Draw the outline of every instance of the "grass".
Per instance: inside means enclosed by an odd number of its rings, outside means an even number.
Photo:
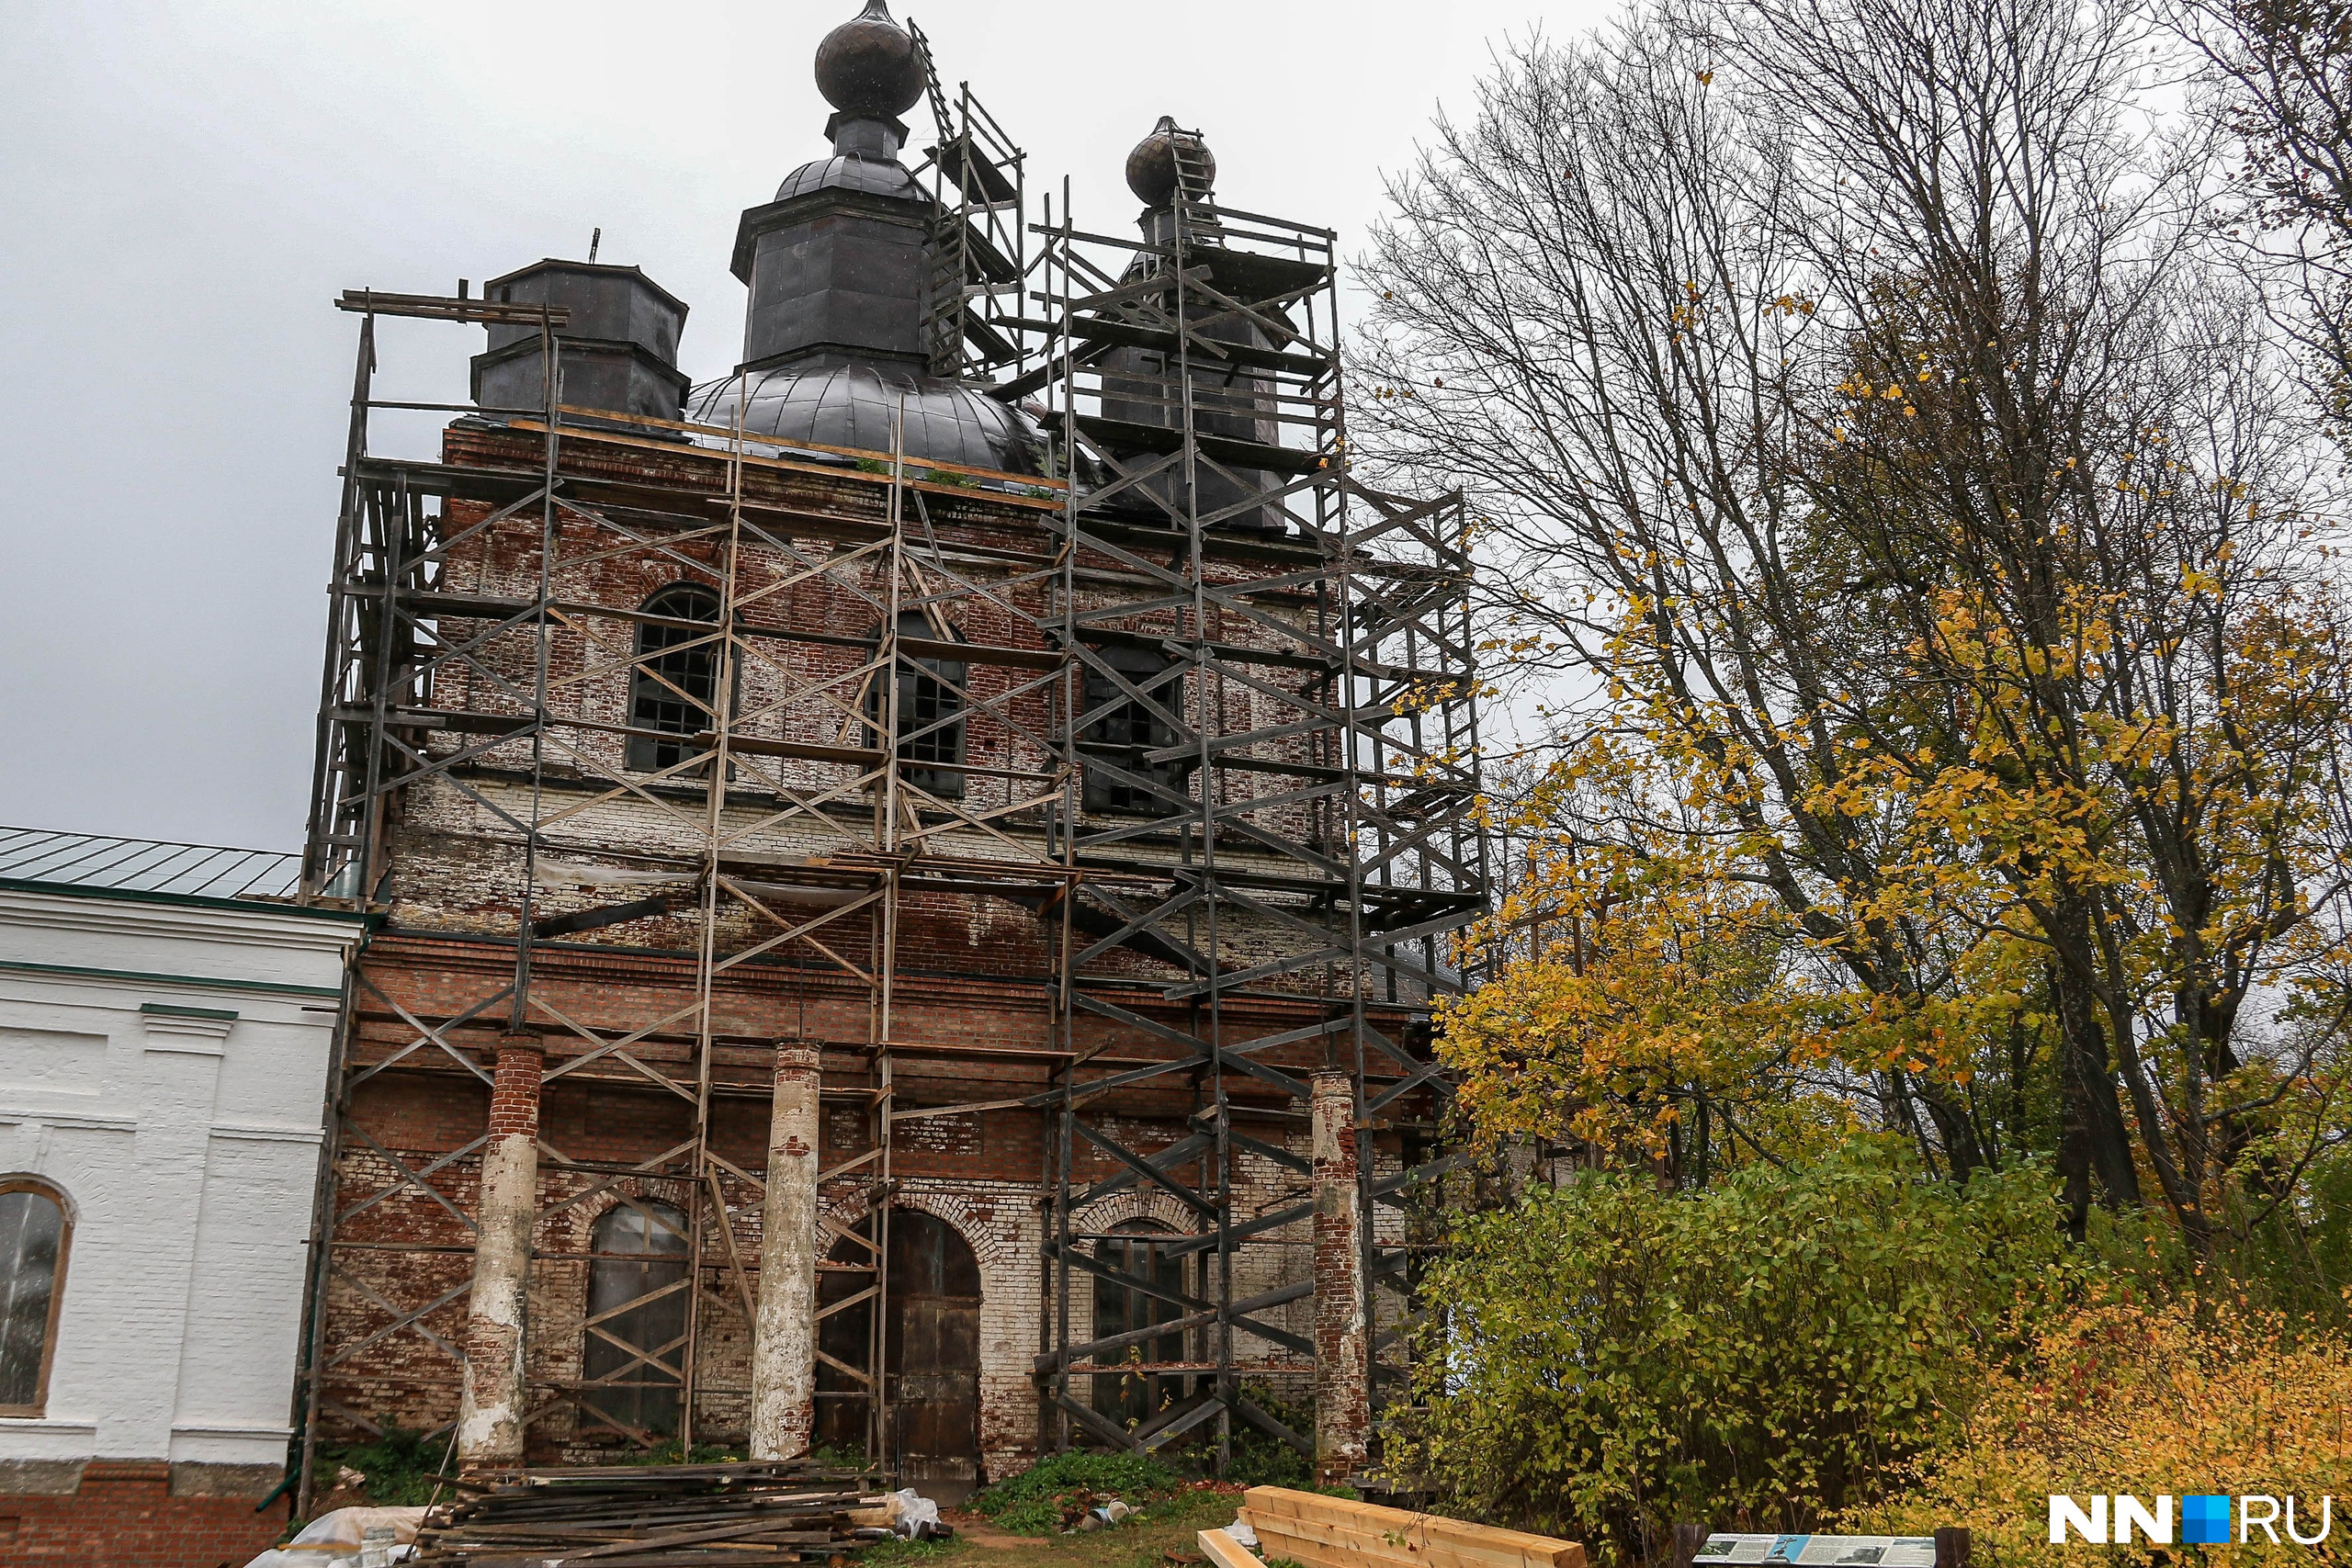
[[[960,1542],[951,1540],[913,1540],[895,1537],[874,1542],[859,1550],[854,1561],[866,1565],[914,1562],[954,1554]]]
[[[1035,1537],[1001,1533],[993,1524],[961,1529],[952,1540],[916,1543],[891,1540],[861,1550],[853,1560],[853,1568],[873,1568],[921,1560],[923,1568],[1171,1568],[1171,1562],[1194,1563],[1199,1556],[1194,1537],[1199,1530],[1230,1523],[1240,1498],[1228,1492],[1182,1490],[1150,1503],[1120,1525],[1097,1531]]]

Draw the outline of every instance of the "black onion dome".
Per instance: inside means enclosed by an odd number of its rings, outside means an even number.
[[[924,93],[925,73],[911,37],[890,17],[885,0],[870,0],[862,15],[833,28],[820,44],[815,62],[816,82],[826,99],[846,116],[893,118],[916,104]]]
[[[1208,184],[1214,186],[1216,161],[1204,142],[1196,136],[1178,131],[1171,116],[1162,115],[1151,133],[1134,148],[1125,163],[1125,177],[1131,191],[1149,208],[1170,206],[1179,186],[1176,152],[1180,141],[1204,172]]]
[[[831,353],[774,369],[748,371],[742,403],[745,433],[755,439],[887,454],[891,448],[891,422],[903,399],[905,451],[909,460],[950,463],[1014,473],[1037,474],[1044,438],[1032,418],[971,388],[930,377],[907,365],[859,360]],[[728,377],[694,389],[688,419],[707,424],[731,427],[738,405],[738,377]]]

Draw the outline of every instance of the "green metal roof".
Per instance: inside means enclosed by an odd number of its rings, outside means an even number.
[[[217,899],[286,900],[299,891],[302,857],[292,853],[0,826],[0,880],[33,882],[99,892],[143,893]]]

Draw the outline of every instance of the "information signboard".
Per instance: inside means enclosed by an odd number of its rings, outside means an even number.
[[[1931,1537],[1840,1536],[1797,1534],[1711,1534],[1690,1560],[1695,1564],[1781,1565],[1785,1568],[1936,1568],[1936,1542]]]

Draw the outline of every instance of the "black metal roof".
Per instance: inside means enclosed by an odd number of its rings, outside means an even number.
[[[943,462],[1022,474],[1038,473],[1042,436],[1033,420],[973,388],[927,376],[909,366],[826,355],[773,368],[751,370],[742,394],[745,434],[786,445],[810,443],[880,454],[890,451],[893,415],[904,409],[904,452],[910,460]],[[730,425],[736,412],[739,377],[728,377],[694,389],[688,417],[711,425]]]

